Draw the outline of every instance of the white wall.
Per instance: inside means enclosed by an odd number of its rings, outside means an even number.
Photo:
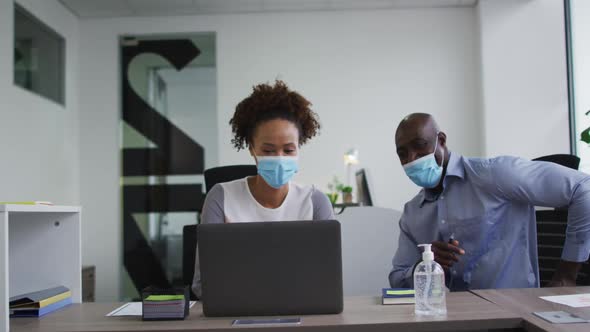
[[[56,1],[19,0],[18,3],[65,38],[66,42],[66,96],[65,107],[50,100],[13,85],[13,60],[14,46],[13,1],[0,1],[0,80],[0,141],[3,147],[0,168],[0,201],[12,200],[48,200],[58,204],[74,205],[79,203],[79,193],[78,90],[77,70],[78,66],[78,19],[60,4]]]
[[[353,145],[360,150],[361,167],[369,167],[372,174],[376,202],[381,206],[398,208],[418,191],[405,176],[395,155],[393,134],[398,122],[408,113],[421,111],[434,113],[449,135],[453,148],[468,155],[479,155],[481,151],[479,135],[477,52],[475,27],[475,9],[471,8],[434,9],[225,15],[186,17],[92,19],[81,21],[81,60],[80,81],[82,148],[81,199],[85,209],[85,259],[97,265],[97,300],[113,300],[118,294],[111,286],[119,281],[119,271],[121,259],[119,173],[119,99],[118,36],[122,34],[138,34],[213,31],[217,33],[217,98],[220,164],[252,162],[247,152],[235,153],[230,144],[231,132],[228,122],[237,103],[250,93],[252,85],[280,78],[313,102],[322,124],[321,135],[302,149],[300,182],[317,184],[322,190],[333,175],[345,176],[342,154]]]
[[[84,211],[83,218],[84,222],[83,233],[83,262],[96,265],[96,301],[118,301],[121,275],[122,225],[122,217],[120,199],[120,147],[119,68],[116,36],[105,47],[104,42],[96,43],[92,41],[93,36],[85,30],[86,24],[81,20],[80,33],[80,69],[78,75],[80,86],[80,132],[80,177],[80,198]]]
[[[531,158],[549,154],[570,152],[569,139],[566,57],[563,1],[549,0],[480,0],[478,10],[482,56],[482,72],[484,143],[484,155],[489,156],[504,155],[508,154]]]
[[[473,9],[460,9],[317,13],[294,15],[275,15],[262,20],[245,16],[238,18],[236,25],[250,28],[231,30],[231,36],[219,31],[219,66],[220,161],[230,163],[250,161],[248,153],[236,154],[229,144],[231,133],[226,121],[232,116],[235,104],[250,93],[251,84],[279,77],[312,101],[322,123],[321,135],[302,149],[300,181],[315,184],[323,189],[334,174],[344,177],[343,153],[353,146],[360,150],[361,167],[368,167],[372,175],[377,205],[399,208],[416,190],[403,173],[395,154],[393,134],[398,122],[409,112],[425,111],[434,113],[448,132],[456,133],[452,140],[456,148],[468,153],[479,153],[479,142],[467,138],[477,134],[478,117],[474,95],[475,78],[474,35],[472,29],[474,22]]]
[[[376,290],[389,286],[388,276],[391,271],[393,254],[397,250],[400,231],[398,221],[403,213],[399,210],[370,207],[354,207],[345,209],[337,218],[341,225],[343,290],[344,296],[376,295]]]

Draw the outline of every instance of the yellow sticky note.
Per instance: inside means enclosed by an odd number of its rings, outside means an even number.
[[[144,300],[149,301],[167,301],[180,300],[184,300],[184,295],[150,295]]]

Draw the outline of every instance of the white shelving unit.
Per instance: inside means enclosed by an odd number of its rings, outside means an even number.
[[[81,208],[74,206],[14,205],[0,205],[0,327],[0,331],[9,331],[9,298],[15,295],[61,285],[68,287],[72,292],[72,302],[81,303]]]

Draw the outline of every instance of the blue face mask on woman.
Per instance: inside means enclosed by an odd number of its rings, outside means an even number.
[[[443,155],[443,159],[441,165],[439,166],[435,158],[435,154],[438,142],[438,133],[436,139],[435,148],[432,153],[404,165],[403,166],[405,172],[410,179],[418,186],[426,188],[433,188],[437,186],[441,179],[443,169],[442,165],[444,164],[444,152]]]
[[[277,189],[289,182],[298,170],[298,156],[257,156],[256,158],[258,162],[257,169],[258,167],[258,174],[273,188]]]

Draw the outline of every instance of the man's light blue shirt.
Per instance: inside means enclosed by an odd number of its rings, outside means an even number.
[[[451,290],[498,288],[526,288],[539,286],[539,276],[536,229],[535,206],[554,207],[568,207],[568,223],[562,260],[580,262],[588,260],[590,249],[590,175],[548,162],[536,162],[514,157],[499,157],[490,159],[468,158],[451,153],[443,182],[443,191],[438,195],[424,189],[405,205],[399,224],[400,228],[399,247],[393,258],[393,269],[389,276],[391,287],[413,287],[412,273],[414,266],[421,258],[421,251],[416,245],[436,241],[447,241],[452,237],[459,241],[465,253],[450,271],[448,285]]]

